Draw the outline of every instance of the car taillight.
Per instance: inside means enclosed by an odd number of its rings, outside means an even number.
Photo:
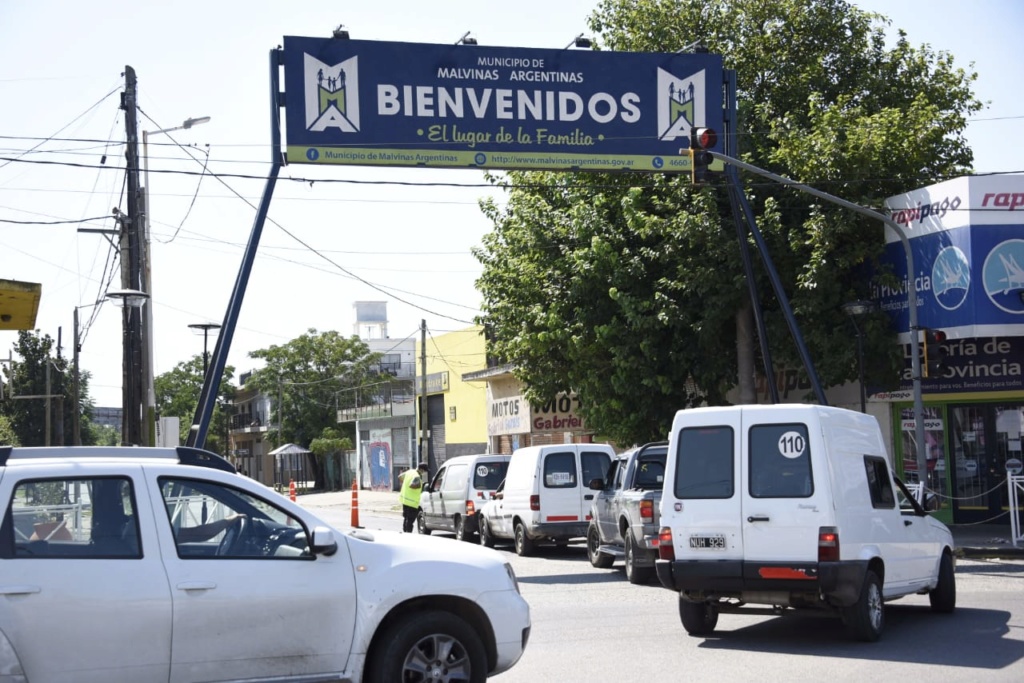
[[[473,500],[466,500],[466,515],[473,515],[475,512],[475,504]]]
[[[838,531],[836,527],[820,527],[818,539],[818,562],[835,562],[840,560],[840,547]]]
[[[530,495],[530,507],[531,511],[540,511],[540,500],[539,495]]]
[[[671,528],[667,527],[663,527],[659,530],[658,539],[658,547],[659,559],[664,560],[675,561],[675,555]]]
[[[647,522],[653,522],[653,500],[641,500],[639,512],[642,521]]]

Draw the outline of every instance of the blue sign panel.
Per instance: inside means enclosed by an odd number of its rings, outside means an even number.
[[[300,163],[500,169],[574,170],[690,171],[687,147],[692,125],[723,131],[723,62],[719,55],[640,53],[488,47],[286,37],[284,41],[287,162]]]
[[[1024,206],[1024,176],[1008,175],[953,179],[888,200],[894,220],[908,234],[916,271],[913,278],[908,278],[904,251],[894,232],[888,231],[884,262],[888,264],[900,283],[899,287],[878,286],[874,294],[882,309],[888,312],[903,341],[910,339],[907,287],[914,286],[917,297],[919,326],[944,330],[951,339],[1024,336],[1024,218],[1016,209]]]

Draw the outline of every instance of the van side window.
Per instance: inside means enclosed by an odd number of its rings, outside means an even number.
[[[864,460],[869,490],[873,507],[880,509],[892,509],[896,506],[896,502],[886,461],[882,458],[877,456],[865,456]]]
[[[683,428],[678,439],[678,449],[673,484],[674,496],[679,499],[732,498],[734,491],[734,431],[728,426]]]
[[[805,498],[813,495],[813,484],[807,426],[802,424],[764,424],[751,427],[749,435],[749,480],[750,495],[755,498]]]
[[[608,470],[611,460],[607,453],[596,451],[581,451],[580,456],[581,465],[583,472],[582,481],[585,487],[592,480],[596,478],[602,478]]]
[[[549,453],[544,460],[543,480],[546,488],[571,488],[575,486],[577,481],[577,475],[575,461],[575,454],[570,452]],[[601,476],[600,472],[597,476]]]
[[[467,486],[469,470],[467,464],[459,464],[457,465],[452,465],[447,468],[447,474],[444,479],[441,490],[447,492],[453,491],[458,492],[465,490]]]

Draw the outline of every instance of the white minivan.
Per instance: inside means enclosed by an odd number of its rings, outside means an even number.
[[[921,508],[900,481],[893,476],[883,436],[874,417],[853,411],[816,405],[781,404],[700,408],[678,411],[672,426],[661,507],[657,574],[663,586],[679,593],[679,614],[685,630],[697,636],[713,631],[720,613],[745,611],[778,614],[806,608],[839,615],[855,639],[877,641],[884,625],[884,602],[915,594],[926,594],[935,612],[953,612],[956,598],[952,536],[948,528]]]
[[[505,478],[510,456],[497,454],[480,454],[453,457],[444,462],[435,475],[422,489],[417,523],[419,533],[428,534],[435,530],[453,532],[458,540],[472,541],[478,527],[476,513],[482,505],[491,499],[496,489]]]
[[[490,545],[494,539],[514,539],[516,553],[522,556],[531,554],[537,542],[547,541],[561,543],[586,536],[594,492],[587,486],[591,480],[604,477],[616,452],[608,444],[557,444],[521,448],[512,453],[501,498],[488,506],[488,515],[479,520],[481,540]]]

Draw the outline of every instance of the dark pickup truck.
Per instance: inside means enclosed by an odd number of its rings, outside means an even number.
[[[654,442],[635,448],[618,455],[611,463],[604,479],[593,479],[588,486],[598,492],[593,501],[587,539],[588,558],[595,568],[610,568],[617,558],[624,560],[626,576],[631,583],[646,583],[652,578],[658,553],[659,508],[663,486],[667,453],[667,442]]]

